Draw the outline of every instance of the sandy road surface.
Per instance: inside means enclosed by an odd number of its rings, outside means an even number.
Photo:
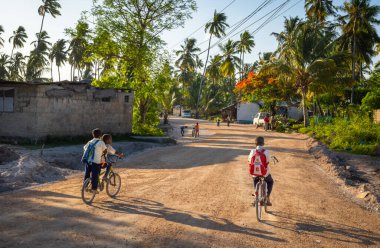
[[[180,145],[154,149],[148,152],[132,156],[117,169],[123,177],[123,190],[117,199],[108,198],[103,191],[96,199],[93,206],[86,206],[81,201],[79,191],[82,179],[78,177],[32,189],[0,195],[0,247],[201,247],[274,247],[278,246],[299,247],[380,247],[380,217],[357,206],[344,196],[337,187],[315,164],[313,159],[306,151],[305,139],[303,136],[264,132],[245,125],[223,126],[218,128],[213,124],[201,123],[201,128],[206,129],[208,135],[200,138],[195,142],[190,138],[181,139]],[[275,182],[272,200],[274,205],[271,209],[272,213],[264,215],[265,221],[261,223],[256,222],[254,209],[251,205],[251,179],[247,172],[247,155],[253,139],[258,134],[265,135],[268,147],[281,162],[271,169]],[[178,119],[173,122],[190,124],[192,120],[182,120]]]

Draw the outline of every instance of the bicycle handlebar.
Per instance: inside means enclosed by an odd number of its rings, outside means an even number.
[[[280,161],[274,156],[271,156],[271,160],[273,161],[274,165]]]

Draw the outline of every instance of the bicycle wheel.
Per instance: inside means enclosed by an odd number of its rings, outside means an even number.
[[[106,190],[107,194],[111,197],[115,197],[119,192],[121,188],[121,178],[118,173],[110,172],[107,182],[106,186]]]
[[[87,178],[83,184],[82,189],[81,196],[84,203],[89,205],[91,204],[95,197],[96,193],[92,191],[92,186],[91,179],[89,178]]]
[[[262,192],[264,207],[265,212],[268,213],[267,204],[267,185],[265,181],[263,183]]]
[[[256,207],[256,215],[257,219],[260,223],[261,220],[262,206],[260,203],[260,202],[262,199],[262,190],[261,190],[262,188],[260,183],[258,183],[257,186],[256,205],[255,203]]]

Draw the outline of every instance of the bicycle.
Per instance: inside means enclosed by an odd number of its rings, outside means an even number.
[[[101,193],[105,187],[107,195],[112,198],[118,196],[116,195],[120,192],[121,186],[121,178],[119,174],[113,171],[113,166],[118,158],[118,157],[114,156],[110,157],[109,155],[107,158],[107,162],[108,164],[109,162],[110,166],[109,172],[106,178],[101,180],[100,177],[105,174],[106,170],[105,170],[99,174],[98,179],[98,188]],[[91,178],[87,178],[84,182],[82,187],[81,194],[82,199],[85,204],[91,205],[96,195],[96,192],[92,190],[92,185]],[[112,158],[112,157],[116,157],[117,158]]]
[[[264,176],[260,176],[259,178],[259,182],[256,184],[255,191],[255,200],[256,216],[258,221],[261,222],[261,219],[262,209],[264,206],[264,210],[267,214],[268,213],[267,204],[267,184]],[[271,157],[271,158],[274,164],[278,163],[279,162],[277,158],[274,156]]]

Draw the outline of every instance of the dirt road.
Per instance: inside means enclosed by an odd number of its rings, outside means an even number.
[[[197,140],[188,137],[181,139],[179,145],[155,149],[139,154],[134,155],[122,163],[117,169],[122,176],[123,190],[117,199],[108,198],[104,192],[97,196],[92,207],[84,205],[80,198],[81,176],[31,189],[0,195],[0,247],[202,247],[275,247],[279,246],[298,247],[380,247],[380,216],[363,209],[344,196],[335,183],[316,165],[314,160],[307,152],[304,136],[264,132],[245,125],[222,126],[218,128],[215,124],[200,123],[204,135]],[[275,182],[272,200],[271,214],[265,214],[263,224],[256,221],[254,209],[251,205],[252,181],[247,172],[247,156],[256,135],[264,135],[268,148],[281,162],[271,168]],[[192,120],[172,120],[178,124],[192,122]]]

